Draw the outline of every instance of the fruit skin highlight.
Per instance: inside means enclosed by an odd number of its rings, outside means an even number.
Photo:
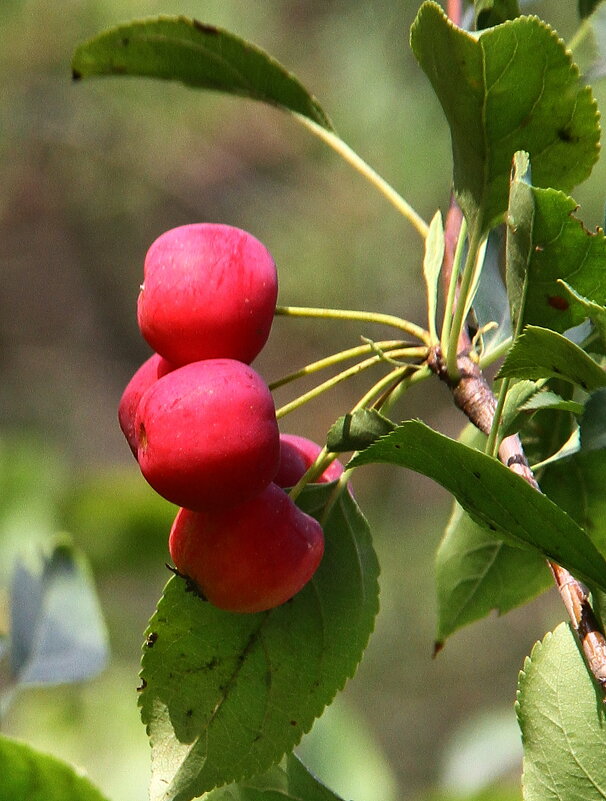
[[[301,436],[289,434],[280,434],[280,465],[273,482],[284,488],[294,486],[314,462],[322,450],[321,446],[311,440]],[[319,483],[327,483],[337,480],[345,470],[340,460],[334,460],[315,481]]]
[[[177,366],[205,359],[226,357],[250,363],[262,349],[269,335],[277,299],[277,274],[274,262],[266,247],[249,233],[234,227],[222,224],[200,223],[178,227],[165,232],[149,247],[144,266],[144,280],[138,299],[137,315],[141,333],[153,349]]]
[[[133,454],[137,459],[138,440],[135,423],[136,414],[140,400],[146,390],[161,377],[174,369],[174,366],[158,354],[154,354],[140,366],[127,385],[121,397],[118,409],[118,416],[120,427],[127,440]]]
[[[299,509],[284,491],[272,483],[263,492],[243,504],[195,513],[181,508],[174,522],[169,539],[170,554],[179,573],[194,582],[206,600],[221,609],[241,613],[260,612],[278,606],[291,598],[310,580],[320,563],[324,550],[324,536],[320,523]]]
[[[192,363],[176,369],[156,381],[143,395],[138,406],[135,423],[138,442],[137,458],[144,477],[159,494],[179,506],[202,511],[207,507],[239,504],[264,490],[274,477],[279,466],[279,434],[273,398],[265,382],[253,368],[239,361],[228,359],[212,359]]]

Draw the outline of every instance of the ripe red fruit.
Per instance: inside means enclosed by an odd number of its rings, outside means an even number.
[[[139,403],[135,424],[138,441],[138,460],[143,475],[158,493],[175,504],[197,510],[215,505],[240,503],[262,491],[272,480],[277,471],[279,460],[279,434],[272,395],[261,377],[249,365],[230,359],[212,359],[192,363],[176,369],[156,381],[144,394]]]
[[[284,491],[271,483],[263,492],[243,504],[197,513],[184,509],[179,511],[172,527],[169,540],[170,553],[178,572],[192,580],[211,603],[222,609],[235,612],[258,612],[278,606],[292,597],[311,579],[321,560],[324,549],[324,535],[319,523],[299,509]]]
[[[120,426],[136,459],[137,456],[138,439],[135,427],[135,417],[140,400],[145,391],[161,377],[175,368],[166,360],[158,354],[154,354],[140,366],[127,385],[122,395],[118,409],[118,417]]]
[[[144,280],[138,300],[138,322],[143,336],[153,349],[176,365],[212,358],[231,358],[250,363],[266,343],[272,323],[277,297],[277,276],[274,262],[266,248],[252,235],[235,227],[219,224],[202,223],[183,226],[167,231],[152,244],[145,259]]]
[[[282,487],[291,487],[296,484],[314,462],[322,450],[321,446],[311,440],[297,435],[280,434],[280,465],[273,482]],[[344,471],[344,467],[340,461],[334,460],[316,480],[319,483],[328,483],[338,479]]]

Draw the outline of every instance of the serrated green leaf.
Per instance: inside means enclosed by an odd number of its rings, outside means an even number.
[[[359,450],[366,447],[380,437],[395,429],[395,424],[377,411],[373,409],[362,409],[347,414],[337,420],[330,429],[327,435],[327,447],[329,451],[336,453]]]
[[[588,301],[592,302],[594,312],[606,303],[606,241],[603,231],[589,232],[574,215],[577,205],[573,199],[556,190],[539,188],[530,184],[528,173],[524,172],[524,154],[516,154],[508,211],[507,254],[507,283],[514,320],[521,316],[521,323],[542,326],[561,332],[579,324],[589,315]],[[571,291],[567,292],[562,282],[570,283]]]
[[[499,378],[518,378],[522,379],[559,378],[577,385],[586,391],[590,391],[606,385],[606,373],[580,348],[564,336],[548,329],[532,326],[527,326],[520,337],[515,341],[498,373]]]
[[[522,735],[524,754],[523,788],[525,801],[603,801],[606,797],[606,719],[601,694],[597,689],[587,669],[575,638],[568,624],[562,623],[535,645],[519,676],[516,708]]]
[[[108,801],[97,788],[78,770],[51,756],[40,752],[24,744],[0,735],[0,773],[1,779],[0,798],[4,801]]]
[[[500,434],[501,438],[517,433],[525,417],[524,411],[527,407],[527,403],[538,393],[539,389],[537,382],[525,380],[522,380],[512,383],[508,390],[504,405],[500,423]]]
[[[75,52],[72,61],[74,78],[108,75],[133,75],[180,81],[189,86],[220,91],[261,101],[304,116],[331,132],[331,123],[317,101],[304,87],[297,78],[263,50],[225,30],[184,17],[161,16],[132,22],[112,28],[80,45]]]
[[[217,786],[259,774],[289,752],[355,670],[371,633],[378,606],[378,567],[366,523],[354,501],[345,493],[332,509],[325,526],[326,550],[320,567],[311,582],[291,601],[266,613],[248,615],[232,614],[216,609],[188,591],[184,580],[171,578],[150,624],[142,669],[143,688],[140,699],[142,717],[147,726],[152,748],[151,801],[186,801]],[[309,486],[297,501],[306,512],[320,516],[333,486]]]
[[[541,391],[532,395],[520,408],[525,411],[536,411],[550,409],[570,412],[576,415],[581,415],[584,409],[584,405],[578,402],[564,399],[556,393],[549,391]]]
[[[459,629],[486,616],[493,610],[503,614],[533,598],[552,584],[552,579],[544,558],[540,555],[507,545],[469,517],[455,501],[448,525],[437,552],[435,569],[438,609],[438,616],[436,638],[438,647],[448,637]]]
[[[585,314],[592,322],[599,335],[602,346],[606,346],[606,307],[584,297],[563,280],[559,280],[558,282],[568,296],[577,304],[582,308]]]
[[[578,68],[573,64],[564,44],[549,26],[535,17],[519,17],[475,36],[454,26],[437,3],[429,1],[423,4],[411,29],[411,46],[421,66],[429,78],[442,106],[451,130],[455,193],[472,229],[480,233],[490,229],[507,209],[509,176],[513,154],[521,150],[528,152],[533,166],[533,178],[536,186],[549,186],[568,191],[587,178],[598,156],[599,129],[597,108],[589,87],[579,87]]]
[[[431,221],[426,239],[423,263],[423,271],[427,293],[428,319],[429,331],[433,339],[437,341],[436,318],[439,277],[441,272],[444,254],[445,243],[442,219],[440,211],[437,211]]]
[[[394,432],[378,441],[350,461],[350,468],[377,462],[394,464],[414,470],[431,478],[451,492],[472,519],[510,544],[534,548],[590,584],[594,583],[600,588],[606,586],[606,563],[584,531],[560,508],[495,459],[435,431],[419,421],[407,421],[396,428]]]
[[[508,20],[513,19],[520,15],[520,12],[518,0],[475,0],[475,10],[476,28],[480,30],[500,24]]]
[[[323,785],[318,779],[314,777],[294,754],[288,754],[279,765],[274,766],[266,773],[237,784],[214,790],[205,796],[205,801],[342,801],[342,799]]]
[[[88,565],[83,555],[73,547],[70,541],[63,537],[56,540],[48,553],[39,552],[34,559],[18,561],[13,571],[10,599],[11,628],[10,637],[11,671],[15,681],[18,685],[52,684],[81,681],[93,677],[103,669],[108,657],[108,644],[106,628]]]

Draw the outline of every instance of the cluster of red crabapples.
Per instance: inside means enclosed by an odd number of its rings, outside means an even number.
[[[219,608],[235,612],[258,612],[280,605],[297,593],[312,577],[325,551],[322,526],[296,506],[284,489],[296,484],[320,453],[320,447],[308,439],[279,433],[272,394],[263,379],[250,365],[268,339],[278,295],[276,267],[267,249],[253,236],[235,227],[217,224],[191,224],[167,231],[154,242],[147,253],[137,308],[138,322],[142,335],[155,352],[135,373],[123,393],[119,407],[119,422],[144,477],[159,494],[180,507],[169,536],[169,551],[178,573],[193,582],[202,596]],[[331,482],[341,474],[343,467],[335,461],[318,480]]]

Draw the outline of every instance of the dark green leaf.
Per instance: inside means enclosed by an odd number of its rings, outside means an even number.
[[[222,784],[262,773],[291,749],[356,669],[372,630],[378,606],[377,564],[366,523],[352,498],[347,493],[335,504],[325,525],[326,549],[322,564],[310,583],[291,601],[269,612],[245,615],[220,611],[188,591],[184,580],[171,578],[151,622],[143,658],[141,707],[152,745],[151,801],[184,801]],[[307,512],[319,516],[334,487],[320,485],[307,488],[298,501]]]
[[[194,87],[220,91],[259,100],[304,116],[328,130],[333,130],[330,121],[318,103],[295,77],[263,50],[225,30],[184,17],[160,17],[136,21],[107,30],[79,46],[73,55],[72,68],[75,79],[104,75],[134,75],[179,81]]]
[[[20,684],[51,684],[81,681],[92,677],[102,670],[108,658],[107,632],[88,566],[82,554],[76,551],[69,542],[64,539],[57,541],[49,554],[38,553],[30,562],[18,561],[13,574],[10,601],[11,623],[11,669],[15,681]]]
[[[601,0],[578,0],[578,7],[579,17],[583,19],[591,15],[596,8],[601,2]]]
[[[284,758],[280,764],[272,767],[267,773],[244,781],[238,784],[217,789],[205,796],[205,801],[342,801],[342,799],[327,788],[311,774],[294,754],[290,754]]]
[[[592,321],[599,336],[603,347],[606,347],[606,307],[584,297],[577,292],[568,284],[562,280],[558,282],[565,292],[573,302],[583,309],[584,314]]]
[[[362,409],[355,412],[346,414],[335,422],[327,434],[327,446],[328,450],[335,453],[359,450],[366,447],[380,437],[395,429],[395,424],[375,410],[371,409]]]
[[[583,415],[580,421],[580,442],[582,451],[599,450],[606,448],[606,389],[602,388],[594,392],[588,399],[586,403]]]
[[[528,403],[538,392],[537,382],[524,380],[520,380],[512,383],[506,397],[500,423],[500,434],[501,438],[517,433],[527,416],[524,412]]]
[[[423,271],[427,292],[428,322],[430,334],[436,337],[436,315],[439,279],[443,262],[445,243],[441,213],[437,211],[431,221],[425,243],[425,249],[423,263]]]
[[[67,764],[49,755],[44,754],[26,745],[0,735],[0,771],[1,781],[0,798],[4,801],[106,801],[105,797],[81,773]]]
[[[438,607],[437,646],[441,645],[446,638],[462,627],[486,616],[494,609],[502,614],[530,600],[552,584],[552,579],[545,560],[541,555],[510,546],[499,540],[483,526],[475,523],[456,502],[444,536],[437,552],[435,569]]]
[[[523,324],[539,325],[561,332],[577,325],[606,303],[606,240],[602,231],[591,234],[573,214],[577,207],[575,201],[563,193],[552,189],[542,189],[529,185],[529,174],[523,172],[523,154],[516,154],[513,180],[511,186],[508,214],[507,257],[507,283],[514,320],[521,314]],[[566,291],[563,281],[571,285],[572,291]]]
[[[587,669],[575,638],[568,625],[563,623],[535,645],[520,674],[516,704],[524,751],[523,789],[525,801],[602,801],[606,796],[606,719],[601,693],[597,690]]]
[[[518,0],[475,0],[475,6],[476,28],[480,30],[500,24],[510,19],[513,19],[520,15],[520,12]]]
[[[484,358],[512,336],[510,311],[506,287],[501,274],[501,263],[504,251],[504,242],[503,227],[492,230],[489,237],[477,291],[473,303],[473,310],[479,330],[496,322],[496,327],[492,326],[481,335],[482,348],[482,354]]]
[[[579,347],[562,335],[550,330],[529,325],[511,348],[498,374],[499,378],[522,378],[534,380],[540,378],[559,378],[572,383],[587,391],[606,385],[606,373]]]
[[[584,531],[560,508],[495,459],[434,431],[419,421],[406,421],[390,434],[373,444],[349,462],[350,468],[377,462],[391,463],[414,470],[431,478],[450,491],[473,520],[494,533],[495,537],[521,547],[532,547],[589,583],[595,583],[600,588],[606,586],[606,563]]]
[[[450,126],[454,161],[454,181],[456,196],[472,228],[479,233],[490,229],[507,209],[510,169],[514,152],[522,150],[529,152],[535,185],[553,187],[567,191],[587,178],[598,156],[599,130],[597,107],[589,88],[579,86],[578,71],[564,45],[551,28],[535,17],[519,17],[475,36],[454,26],[436,2],[424,2],[411,29],[411,46],[434,88]]]
[[[556,393],[549,391],[542,391],[532,395],[520,408],[525,411],[536,411],[548,409],[566,411],[576,415],[582,414],[585,407],[579,402],[564,399]]]

